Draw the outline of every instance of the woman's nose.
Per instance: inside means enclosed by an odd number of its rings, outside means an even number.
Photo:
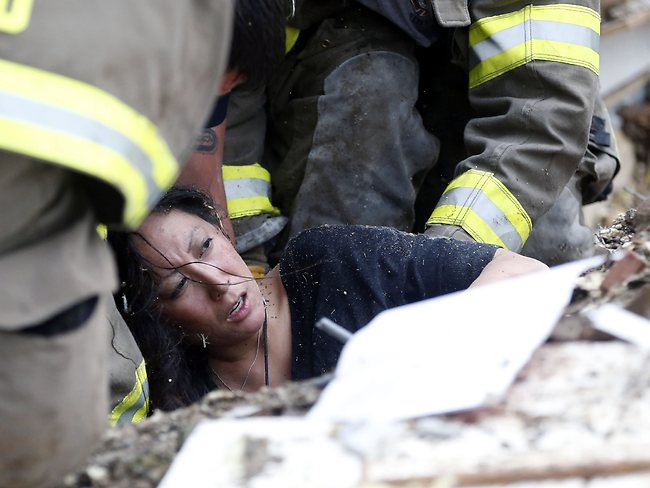
[[[200,285],[205,287],[212,298],[217,299],[226,293],[230,285],[230,278],[228,274],[207,263],[195,263],[195,276]]]

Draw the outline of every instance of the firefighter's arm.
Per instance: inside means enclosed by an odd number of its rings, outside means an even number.
[[[498,249],[493,258],[484,269],[476,280],[469,286],[471,287],[483,285],[513,277],[538,271],[547,270],[548,266],[535,259],[527,257],[502,249]]]
[[[177,181],[179,185],[194,186],[208,193],[219,209],[224,209],[220,213],[225,230],[231,241],[235,243],[235,236],[231,222],[227,212],[227,201],[224,186],[222,167],[224,145],[225,121],[216,126],[204,129],[197,142],[195,149],[184,166]]]
[[[597,3],[591,0],[573,5],[569,2],[563,4],[541,5],[518,1],[502,4],[485,0],[471,2],[475,20],[465,34],[469,88],[468,95],[473,115],[464,132],[468,157],[457,166],[454,180],[450,183],[429,220],[428,225],[456,226],[476,241],[491,243],[518,252],[525,243],[535,222],[549,210],[576,170],[585,153],[598,85],[598,41],[600,22]]]
[[[235,244],[235,234],[229,216],[222,169],[226,126],[226,119],[229,96],[231,90],[245,81],[245,77],[235,69],[229,69],[222,78],[220,89],[221,96],[217,100],[214,109],[202,133],[198,138],[194,152],[190,156],[177,180],[178,184],[197,187],[210,195],[220,211],[224,228],[232,243]]]
[[[216,126],[204,129],[197,142],[196,147],[187,161],[178,178],[178,184],[196,187],[210,195],[219,209],[224,209],[220,213],[224,228],[231,241],[235,243],[235,234],[226,210],[228,206],[223,181],[222,169],[224,136],[226,132],[226,125],[225,121]]]

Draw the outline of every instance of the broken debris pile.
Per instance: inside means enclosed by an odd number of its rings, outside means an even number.
[[[605,303],[611,303],[626,307],[643,316],[650,317],[650,309],[646,310],[641,305],[649,296],[648,284],[650,281],[650,201],[644,201],[635,209],[631,209],[617,217],[611,226],[597,231],[596,236],[601,247],[611,253],[610,259],[599,269],[591,270],[578,280],[571,304],[567,307],[568,317],[594,308]]]
[[[188,436],[200,420],[211,418],[236,418],[241,429],[236,445],[223,447],[227,436],[213,438],[215,450],[210,456],[214,466],[229,466],[233,486],[402,486],[443,486],[527,483],[531,488],[546,480],[561,480],[573,486],[619,486],[623,480],[631,486],[650,486],[650,442],[646,433],[650,428],[650,352],[591,329],[585,316],[603,303],[616,304],[644,314],[650,276],[650,205],[643,205],[618,217],[612,226],[596,233],[603,249],[625,253],[580,277],[564,319],[560,322],[552,340],[538,350],[503,400],[489,407],[460,414],[423,418],[368,431],[327,427],[306,439],[298,434],[310,430],[303,428],[269,429],[263,418],[282,416],[286,422],[305,422],[302,416],[317,399],[322,387],[318,381],[298,383],[250,394],[215,391],[196,406],[169,413],[158,413],[139,425],[111,429],[84,468],[64,481],[64,487],[156,487]],[[323,454],[336,451],[338,469],[323,469]],[[296,463],[296,446],[300,446],[300,463]],[[220,459],[219,452],[229,453]]]

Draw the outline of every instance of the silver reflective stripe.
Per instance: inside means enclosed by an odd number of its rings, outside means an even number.
[[[526,36],[525,24],[519,24],[499,32],[472,46],[470,54],[470,69],[474,68],[477,64],[503,52],[525,42]]]
[[[149,397],[148,379],[145,379],[141,385],[141,389],[140,394],[136,401],[127,409],[121,414],[117,420],[116,425],[124,425],[132,423],[135,415],[144,407],[148,397]]]
[[[457,187],[449,190],[443,194],[437,206],[452,205],[465,208],[469,208],[483,220],[499,237],[508,249],[521,249],[523,245],[522,239],[516,229],[500,209],[481,191],[477,189],[461,187]]]
[[[542,40],[562,42],[579,45],[598,51],[600,42],[599,34],[586,27],[562,22],[535,20],[530,20],[503,30],[482,41],[477,43],[471,47],[470,62],[470,69],[474,67],[481,62],[530,40]]]
[[[254,197],[270,197],[270,182],[256,178],[237,178],[235,179],[229,179],[224,181],[224,186],[227,199],[232,199]]]
[[[147,202],[150,207],[154,206],[160,195],[161,190],[152,178],[153,163],[149,157],[135,144],[128,138],[109,127],[95,120],[73,112],[52,105],[41,103],[5,92],[0,92],[0,117],[11,119],[43,127],[52,131],[61,132],[102,145],[121,155],[139,170],[148,188]],[[92,166],[92,154],[88,154],[90,168]]]

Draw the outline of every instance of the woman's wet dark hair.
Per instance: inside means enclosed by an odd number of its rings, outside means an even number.
[[[136,232],[109,231],[107,238],[115,254],[121,286],[114,296],[116,306],[129,328],[145,359],[152,409],[172,410],[195,402],[216,387],[209,371],[205,350],[193,340],[187,340],[181,329],[162,317],[158,299],[159,289],[157,278],[150,265],[136,249],[134,240],[143,238]],[[167,192],[151,212],[168,214],[173,208],[198,217],[214,225],[224,233],[219,212],[209,196],[198,190],[186,187],[174,187]]]

